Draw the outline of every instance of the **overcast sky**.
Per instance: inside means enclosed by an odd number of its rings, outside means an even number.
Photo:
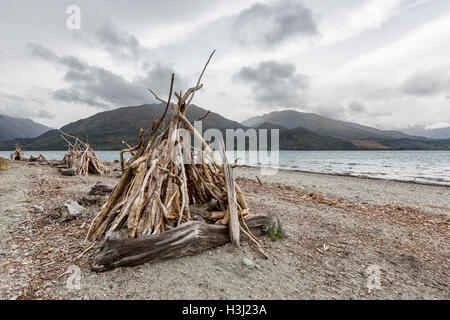
[[[213,49],[217,51],[203,79],[204,88],[195,98],[193,103],[237,121],[276,110],[293,109],[374,126],[384,129],[397,129],[415,125],[434,127],[450,125],[450,0],[306,0],[264,1],[234,0],[160,1],[106,0],[72,1],[56,0],[50,1],[0,0],[0,114],[29,118],[52,127],[58,127],[104,110],[155,102],[146,89],[151,87],[162,96],[168,95],[171,73],[176,72],[176,88],[185,90],[194,84],[206,60]],[[78,5],[81,11],[81,28],[76,30],[67,29],[66,22],[70,15],[66,12],[69,5]]]

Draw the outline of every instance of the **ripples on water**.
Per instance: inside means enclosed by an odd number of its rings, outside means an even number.
[[[366,177],[410,181],[439,184],[450,185],[450,151],[279,151],[279,164],[268,164],[258,160],[257,152],[253,151],[247,152],[230,152],[226,154],[231,161],[240,157],[239,164],[278,168],[286,170],[296,170],[323,173],[344,174]],[[44,154],[48,160],[61,160],[66,151],[25,151],[25,156]],[[119,151],[96,151],[101,160],[108,161],[119,160]],[[0,157],[8,158],[11,152],[0,151]]]

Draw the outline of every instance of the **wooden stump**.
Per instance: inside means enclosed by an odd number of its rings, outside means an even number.
[[[73,176],[77,175],[76,169],[72,168],[65,169],[61,168],[60,171],[61,175],[66,176]]]
[[[141,238],[112,239],[110,238],[105,239],[95,250],[91,257],[90,262],[91,269],[98,272],[110,270],[118,267],[133,266],[145,263],[155,263],[161,261],[194,255],[223,245],[230,242],[230,234],[228,225],[222,225],[208,224],[196,221],[190,221],[179,226],[171,230],[161,233]],[[266,234],[270,225],[274,223],[273,219],[267,216],[259,215],[253,215],[244,220],[251,231],[256,236],[261,236]],[[248,236],[241,232],[239,240],[244,241],[248,240]]]
[[[90,191],[88,194],[89,195],[101,195],[99,196],[109,195],[113,190],[115,188],[98,182]]]

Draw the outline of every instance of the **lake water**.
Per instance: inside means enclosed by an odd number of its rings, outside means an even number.
[[[227,157],[232,160],[239,158],[238,164],[246,164],[256,166],[279,168],[286,170],[296,170],[321,173],[342,174],[367,177],[439,184],[450,186],[450,151],[279,151],[278,159],[274,158],[274,163],[268,164],[259,158],[257,152],[227,152]],[[61,160],[66,151],[25,151],[25,156],[44,154],[48,160]],[[119,151],[96,151],[101,160],[108,161],[119,160]],[[8,158],[11,152],[0,151],[0,157]]]

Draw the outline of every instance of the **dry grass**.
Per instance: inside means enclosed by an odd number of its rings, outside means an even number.
[[[0,158],[0,171],[4,171],[8,170],[9,166],[8,167],[8,163],[4,158]]]

